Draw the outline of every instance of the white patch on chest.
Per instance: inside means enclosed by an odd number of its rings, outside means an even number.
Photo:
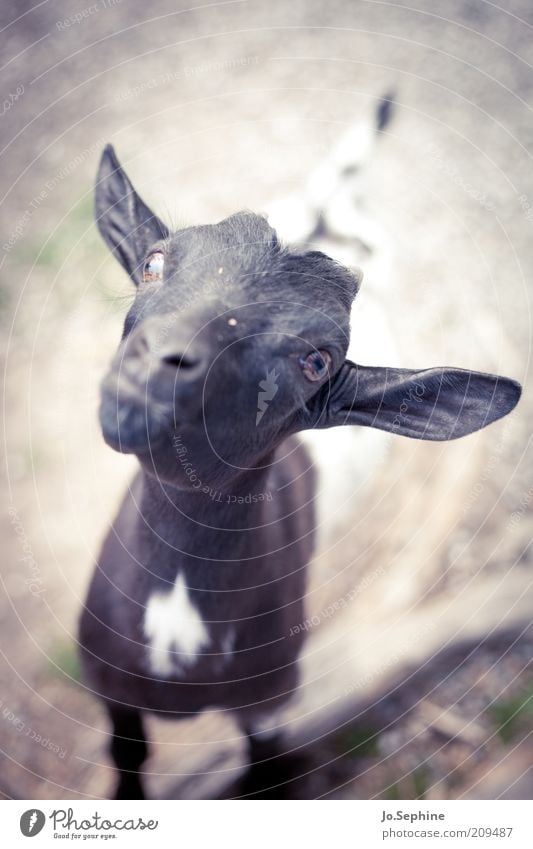
[[[150,642],[149,649],[150,666],[155,675],[166,677],[182,671],[194,663],[198,655],[199,650],[209,644],[209,633],[197,609],[192,604],[183,575],[179,573],[173,587],[169,593],[155,592],[148,599],[144,621],[144,633]]]

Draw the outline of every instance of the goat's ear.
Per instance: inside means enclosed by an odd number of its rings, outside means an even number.
[[[142,272],[142,266],[148,250],[157,241],[168,236],[168,229],[152,212],[138,195],[119,162],[112,145],[107,145],[102,154],[97,176],[95,199],[95,207],[97,224],[101,234],[115,256],[136,284],[140,283]]]
[[[419,371],[381,367],[368,367],[354,364],[347,360],[333,379],[308,406],[315,427],[329,427],[341,425],[361,425],[376,428],[414,438],[439,441],[455,439],[480,429],[509,413],[518,402],[521,392],[521,385],[510,379],[493,375],[452,368],[435,368]]]

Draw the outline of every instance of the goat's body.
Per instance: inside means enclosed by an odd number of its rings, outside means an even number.
[[[313,532],[313,483],[309,457],[295,438],[284,442],[277,453],[283,457],[267,471],[249,474],[239,494],[229,495],[244,502],[229,502],[227,493],[209,500],[209,515],[205,512],[206,494],[169,500],[169,493],[140,473],[133,482],[104,545],[80,624],[85,671],[96,693],[107,701],[179,718],[194,714],[210,706],[236,711],[245,724],[268,712],[293,693],[297,680],[296,660],[301,647],[303,612],[306,565],[311,555]],[[186,589],[189,618],[205,638],[193,653],[185,642],[167,640],[167,648],[150,639],[146,618],[152,600],[171,599],[177,578]],[[203,501],[204,508],[194,504],[195,498]],[[253,496],[267,495],[254,503]],[[153,628],[166,626],[156,621]]]
[[[367,478],[381,455],[386,436],[370,429],[358,434],[346,430],[311,431],[283,442],[266,472],[250,473],[240,487],[243,504],[214,494],[176,498],[140,473],[129,490],[104,545],[86,603],[80,629],[83,662],[89,682],[108,707],[113,725],[113,756],[121,777],[117,795],[142,795],[142,786],[136,777],[147,753],[139,710],[174,719],[191,716],[209,707],[231,710],[250,737],[250,786],[268,787],[276,783],[276,738],[255,735],[275,709],[293,694],[298,684],[298,657],[302,647],[307,564],[312,556],[315,533],[315,499],[318,513],[318,545],[327,546],[345,519],[342,507]],[[301,241],[355,266],[376,256],[374,235],[361,226],[369,217],[359,213],[359,183],[344,177],[347,163],[363,170],[377,137],[372,119],[332,157],[325,174],[319,169],[301,198],[283,200],[268,216],[288,243]],[[386,355],[390,338],[381,304],[370,303],[367,316],[362,310],[360,341],[371,359],[376,347]],[[354,240],[355,233],[370,235],[366,242]],[[266,494],[267,499],[255,501],[245,496]]]
[[[305,569],[311,556],[315,522],[313,505],[316,469],[319,545],[328,544],[345,518],[341,507],[372,473],[389,436],[372,430],[312,430],[303,434],[303,445],[294,438],[283,443],[277,453],[286,459],[271,466],[267,476],[255,472],[243,487],[255,493],[268,493],[273,499],[240,505],[202,495],[186,497],[184,510],[155,483],[148,497],[144,492],[147,480],[141,473],[135,480],[105,542],[82,619],[81,634],[85,667],[97,693],[107,700],[175,716],[193,714],[209,706],[266,714],[293,691],[297,679],[296,664],[304,629],[295,627],[304,621]],[[364,191],[359,184],[377,137],[373,114],[353,129],[311,177],[306,190],[271,207],[267,216],[287,242],[304,241],[353,266],[375,259],[378,238],[364,209]],[[356,339],[370,361],[377,358],[376,349],[388,356],[392,344],[381,303],[370,292],[367,313],[363,306],[356,324]],[[171,605],[173,596],[182,609],[176,610],[175,621],[190,619],[198,650],[185,653],[186,641],[164,633],[164,597]],[[240,521],[247,531],[229,530]],[[225,531],[210,531],[204,524],[215,525]],[[355,176],[345,177],[348,165]],[[210,559],[216,551],[220,561]]]
[[[319,510],[320,544],[331,542],[353,509],[353,496],[370,476],[384,451],[387,437],[375,431],[446,441],[471,432],[510,412],[520,396],[520,385],[502,377],[447,368],[417,370],[359,364],[394,356],[382,302],[372,293],[361,303],[350,334],[350,311],[361,277],[347,267],[361,263],[385,278],[379,235],[364,212],[364,166],[391,111],[386,99],[368,126],[349,133],[329,160],[314,174],[302,199],[290,198],[270,212],[274,230],[263,216],[240,212],[214,225],[187,228],[172,234],[137,195],[110,146],[104,152],[99,171],[96,208],[101,233],[139,290],[125,320],[123,339],[102,384],[100,419],[105,440],[117,450],[136,454],[142,466],[106,539],[82,617],[80,635],[85,673],[96,695],[105,701],[113,724],[112,754],[119,773],[118,797],[138,798],[144,794],[139,772],[147,753],[141,713],[149,711],[170,718],[188,717],[210,707],[231,711],[249,736],[251,765],[245,792],[256,793],[277,784],[283,742],[263,721],[297,689],[307,568],[313,549],[315,496]],[[283,247],[275,231],[297,245]],[[364,425],[362,432],[344,425]],[[304,432],[303,443],[292,435]]]

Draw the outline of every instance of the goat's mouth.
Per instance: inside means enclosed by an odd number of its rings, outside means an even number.
[[[158,446],[173,429],[174,414],[173,405],[165,405],[153,399],[150,395],[123,378],[111,373],[104,380],[101,386],[101,395],[99,411],[99,417],[103,435],[107,444],[115,450],[125,453],[148,453]]]

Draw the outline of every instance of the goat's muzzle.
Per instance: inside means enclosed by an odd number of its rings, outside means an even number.
[[[209,365],[206,345],[198,338],[187,338],[187,333],[174,327],[168,319],[154,317],[142,321],[121,344],[103,381],[101,389],[100,420],[105,440],[114,448],[125,453],[148,452],[176,427],[177,420],[190,419],[201,413],[203,389]]]

